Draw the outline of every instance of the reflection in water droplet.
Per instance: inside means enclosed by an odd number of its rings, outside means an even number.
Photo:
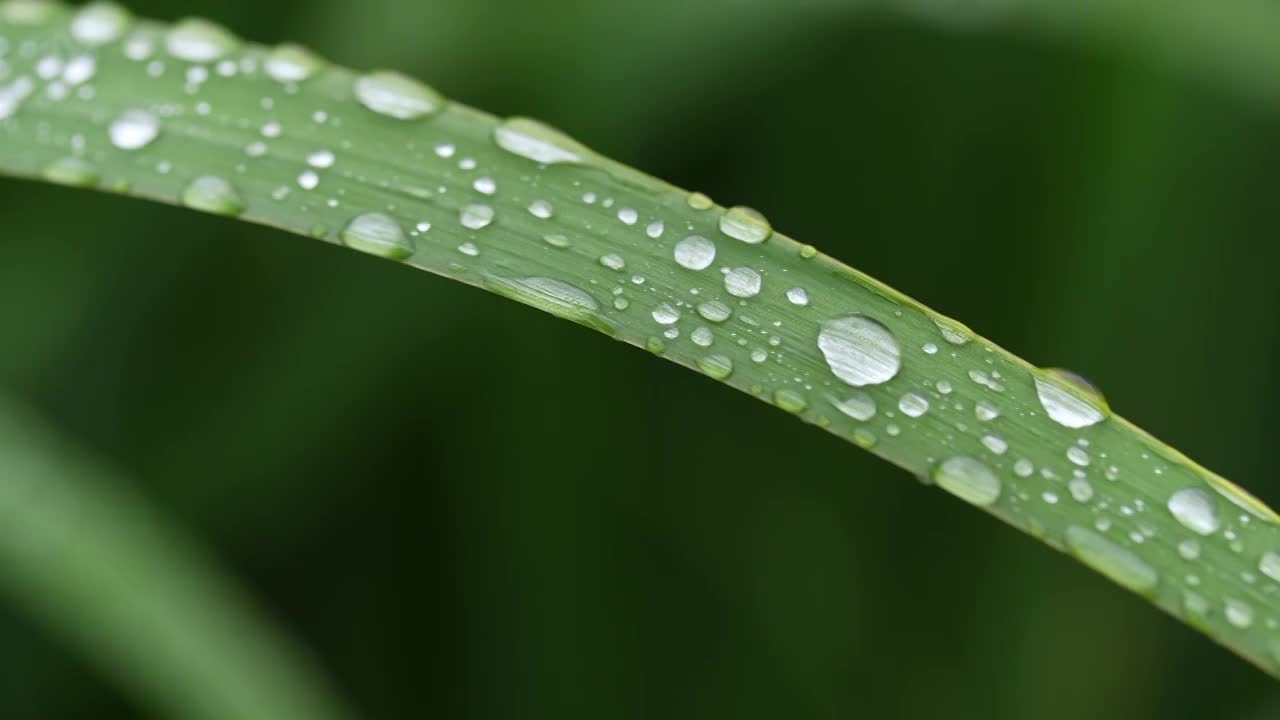
[[[760,292],[762,282],[761,277],[756,271],[746,267],[737,267],[727,271],[724,276],[724,285],[727,292],[732,295],[742,298],[751,298]]]
[[[656,323],[663,325],[671,325],[675,323],[680,319],[681,315],[680,311],[668,303],[662,303],[653,310],[651,314]]]
[[[705,269],[713,262],[716,254],[716,246],[712,241],[702,236],[692,235],[678,242],[675,246],[673,252],[676,263],[687,269],[698,271]]]
[[[924,397],[914,392],[910,392],[903,395],[899,401],[899,408],[901,412],[909,417],[917,418],[923,415],[929,410],[929,401]]]
[[[831,371],[840,379],[850,385],[858,387],[880,384],[893,378],[900,370],[900,351],[897,341],[889,330],[879,323],[863,315],[852,315],[824,322],[818,338],[818,345]]]
[[[732,360],[726,356],[717,354],[700,359],[697,362],[699,369],[706,374],[714,379],[723,380],[727,378],[732,374],[733,368]]]
[[[1038,397],[1045,411],[1052,420],[1067,428],[1078,429],[1091,426],[1103,420],[1106,416],[1106,406],[1101,396],[1089,397],[1069,389],[1064,380],[1051,375],[1037,375],[1034,380]]]
[[[473,230],[480,230],[490,225],[494,219],[495,215],[495,211],[491,206],[484,204],[468,204],[462,208],[459,215],[461,224],[466,228]]]
[[[798,392],[788,389],[780,389],[774,392],[773,398],[775,405],[787,412],[794,414],[802,413],[808,406],[806,398]]]
[[[589,152],[581,145],[557,130],[537,121],[526,118],[511,118],[504,122],[494,130],[494,141],[504,150],[541,164],[572,163],[580,163]]]

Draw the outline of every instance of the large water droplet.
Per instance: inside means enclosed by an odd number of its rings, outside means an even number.
[[[109,127],[108,132],[111,143],[116,147],[123,150],[135,150],[143,148],[155,140],[160,131],[160,121],[154,114],[143,110],[133,109],[124,112],[113,121]]]
[[[1078,429],[1091,426],[1105,419],[1108,411],[1105,402],[1100,395],[1089,395],[1084,389],[1069,383],[1065,378],[1054,374],[1036,374],[1034,381],[1039,399],[1045,411],[1052,420],[1067,428]]]
[[[929,410],[929,401],[923,396],[914,392],[908,392],[901,397],[898,404],[900,412],[909,417],[916,418],[924,415]]]
[[[1077,526],[1070,526],[1066,533],[1066,543],[1075,556],[1082,562],[1125,588],[1143,595],[1150,595],[1157,587],[1159,576],[1155,569],[1129,550],[1090,530]]]
[[[295,83],[304,81],[316,72],[322,65],[322,61],[308,49],[297,45],[289,44],[283,44],[271,50],[263,64],[267,75],[278,82],[285,83]]]
[[[94,47],[111,43],[118,39],[125,31],[131,22],[131,16],[129,12],[112,2],[93,2],[86,5],[76,14],[71,23],[70,30],[72,37],[81,44]]]
[[[488,276],[484,280],[485,287],[501,295],[527,304],[555,315],[611,335],[616,332],[616,328],[606,319],[600,315],[598,303],[589,293],[573,285],[553,278],[541,277],[531,277],[519,279],[511,279]]]
[[[195,178],[184,190],[181,200],[184,205],[191,208],[215,214],[232,216],[240,214],[244,208],[243,200],[232,185],[221,177],[209,175]]]
[[[746,298],[754,297],[760,290],[762,283],[761,277],[756,271],[746,267],[738,267],[726,271],[724,277],[724,285],[727,292],[737,297]]]
[[[1001,481],[990,468],[977,459],[967,456],[953,456],[939,463],[933,470],[932,479],[938,486],[965,501],[978,506],[989,506],[999,498],[1002,487]]]
[[[756,210],[747,207],[739,206],[730,209],[720,218],[719,225],[720,231],[728,236],[750,244],[758,244],[764,242],[772,234],[772,228],[768,220]]]
[[[653,310],[651,314],[654,320],[661,325],[671,325],[675,323],[680,319],[681,315],[680,311],[668,303],[662,303]]]
[[[1173,493],[1167,503],[1168,510],[1184,527],[1204,536],[1211,535],[1220,528],[1220,519],[1217,505],[1212,495],[1200,488],[1186,488]]]
[[[340,235],[341,241],[348,247],[381,257],[394,260],[404,260],[411,256],[415,249],[413,240],[407,236],[399,223],[394,218],[382,213],[372,212],[359,215],[350,222]]]
[[[818,339],[818,345],[829,367],[836,376],[847,384],[858,387],[879,384],[892,379],[900,370],[900,352],[898,344],[892,333],[878,322],[862,315],[853,315],[831,320],[823,324]]]
[[[418,119],[433,114],[441,108],[445,101],[435,90],[410,77],[394,71],[376,71],[359,77],[354,83],[354,96],[360,104],[375,113],[403,120]]]
[[[674,258],[679,265],[687,269],[699,271],[704,269],[711,265],[716,255],[716,246],[712,241],[702,236],[692,235],[678,242],[674,248]]]
[[[165,43],[166,48],[171,55],[179,59],[195,63],[206,63],[216,61],[234,49],[238,43],[237,38],[224,28],[214,23],[198,18],[187,18],[176,23],[166,36]]]
[[[581,162],[589,153],[586,148],[559,131],[535,120],[517,117],[506,120],[494,130],[494,140],[502,149],[541,164],[572,163]]]

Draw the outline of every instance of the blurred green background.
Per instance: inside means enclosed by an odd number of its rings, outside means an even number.
[[[1280,715],[1280,693],[1265,675],[1076,564],[844,443],[653,357],[474,289],[270,230],[108,196],[2,181],[0,249],[0,382],[121,471],[218,556],[368,717],[563,718],[1262,718]],[[1205,75],[1180,73],[1110,43],[1066,42],[1016,28],[974,28],[782,3],[608,3],[445,0],[221,0],[216,3],[134,0],[137,13],[163,18],[205,14],[259,41],[302,41],[343,65],[411,70],[450,96],[496,113],[540,116],[609,155],[726,203],[760,207],[778,227],[956,317],[1033,362],[1076,369],[1103,387],[1117,411],[1274,504],[1280,496],[1272,453],[1280,337],[1276,234],[1280,173],[1280,112]],[[0,602],[0,717],[13,718],[140,717],[144,711],[14,606]]]

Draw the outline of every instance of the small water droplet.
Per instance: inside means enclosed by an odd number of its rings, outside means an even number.
[[[719,380],[727,379],[732,374],[733,368],[733,364],[731,359],[723,355],[717,354],[698,359],[697,364],[700,370],[712,378]]]
[[[42,175],[47,181],[75,187],[89,187],[95,184],[99,178],[96,168],[83,159],[76,157],[66,157],[55,161],[45,168]]]
[[[941,488],[965,501],[978,506],[989,506],[999,498],[1002,488],[1002,483],[992,470],[979,460],[969,456],[953,456],[943,461],[934,468],[931,479]]]
[[[212,175],[196,177],[184,189],[181,200],[184,205],[190,208],[214,214],[232,216],[239,215],[244,209],[244,202],[234,187],[225,179]]]
[[[610,253],[600,257],[599,261],[602,266],[615,271],[622,271],[625,267],[625,260],[619,255],[615,253]]]
[[[759,293],[762,283],[761,277],[755,270],[745,267],[738,267],[728,270],[724,275],[724,285],[727,292],[735,297],[750,298]]]
[[[953,345],[961,346],[967,344],[973,335],[972,331],[963,325],[949,319],[935,317],[934,321],[945,341]]]
[[[1155,591],[1159,580],[1157,571],[1132,552],[1095,532],[1078,526],[1070,526],[1066,533],[1066,544],[1080,561],[1127,589],[1143,595],[1149,595]]]
[[[719,229],[723,234],[750,244],[758,244],[764,242],[772,234],[772,229],[767,219],[756,210],[741,205],[728,210],[719,220]]]
[[[433,114],[441,108],[445,101],[435,90],[406,75],[392,71],[376,71],[357,78],[354,85],[354,95],[359,103],[373,112],[401,120],[414,120]]]
[[[298,83],[307,80],[323,65],[322,61],[308,49],[294,44],[283,44],[271,50],[265,60],[264,68],[268,76],[279,83]]]
[[[325,169],[333,166],[336,160],[334,153],[328,150],[322,149],[310,153],[307,157],[307,163],[312,167],[320,169]]]
[[[687,203],[690,208],[697,210],[706,210],[711,208],[714,204],[710,197],[700,192],[696,192],[689,195],[687,199]]]
[[[1185,527],[1201,535],[1211,535],[1220,528],[1220,519],[1217,505],[1212,495],[1200,488],[1186,488],[1173,493],[1166,504],[1169,512]]]
[[[1023,478],[1029,477],[1033,474],[1035,469],[1033,463],[1024,458],[1016,461],[1013,468],[1016,475]]]
[[[1233,598],[1225,598],[1224,603],[1224,614],[1227,620],[1232,626],[1243,629],[1249,628],[1253,622],[1254,615],[1252,607],[1244,601]]]
[[[479,230],[488,226],[493,222],[495,215],[495,211],[491,206],[484,204],[468,204],[463,207],[460,212],[460,222],[466,228],[473,230]]]
[[[620,208],[617,213],[617,218],[623,223],[628,226],[633,225],[638,221],[638,212],[632,208]]]
[[[714,340],[714,335],[711,329],[705,326],[700,326],[691,333],[690,338],[695,344],[701,347],[708,347],[712,345]]]
[[[839,379],[852,386],[859,387],[883,383],[895,377],[900,368],[900,352],[898,344],[892,333],[878,322],[862,315],[850,315],[825,322],[821,327],[817,343],[830,369]]]
[[[1089,454],[1081,447],[1072,445],[1067,451],[1065,456],[1074,464],[1081,467],[1087,467],[1091,461]]]
[[[809,297],[808,292],[803,288],[798,287],[789,289],[786,293],[787,299],[793,304],[799,306],[807,306],[809,303]]]
[[[1087,479],[1079,477],[1073,477],[1068,484],[1069,491],[1073,498],[1078,502],[1084,503],[1090,501],[1094,495],[1094,489]]]
[[[828,401],[840,412],[853,419],[863,422],[870,420],[876,415],[877,409],[874,399],[867,393],[860,391],[856,391],[843,400],[832,397]]]
[[[79,10],[71,21],[70,30],[72,37],[82,45],[95,47],[111,43],[120,38],[132,22],[132,17],[128,11],[112,2],[91,2]]]
[[[908,392],[901,397],[898,404],[899,409],[903,414],[913,418],[922,416],[929,410],[929,402],[925,397],[913,392]]]
[[[651,314],[656,323],[663,325],[671,325],[675,323],[680,319],[681,315],[680,311],[668,303],[662,303],[653,310]]]
[[[673,249],[674,258],[679,265],[687,269],[698,271],[705,269],[713,262],[716,255],[716,246],[710,239],[697,235],[691,235],[678,242]]]
[[[808,406],[807,401],[803,395],[798,392],[788,389],[780,389],[774,392],[773,398],[775,405],[780,408],[789,413],[796,414],[802,413]]]
[[[468,241],[458,245],[457,250],[463,254],[472,257],[477,257],[480,253],[479,248],[472,242]]]
[[[997,455],[1002,455],[1008,450],[1008,444],[1001,436],[993,434],[987,434],[981,437],[980,441],[988,450]]]
[[[160,132],[160,121],[156,116],[144,110],[132,109],[126,111],[116,118],[111,124],[108,131],[111,144],[122,150],[137,150],[146,146],[156,139]]]
[[[308,169],[298,175],[297,182],[300,187],[305,190],[313,190],[319,185],[319,177],[317,173],[312,170]]]
[[[408,258],[414,253],[415,249],[412,239],[406,235],[399,223],[394,218],[382,213],[372,212],[359,215],[352,220],[340,234],[340,240],[348,247],[377,256],[394,260],[403,260]]]
[[[1180,541],[1177,547],[1179,555],[1184,559],[1190,561],[1196,560],[1200,555],[1201,550],[1199,542],[1194,539],[1187,539]]]
[[[996,406],[985,400],[980,400],[974,405],[975,416],[979,421],[988,422],[999,417],[1000,411]]]
[[[550,219],[553,215],[553,208],[551,204],[544,200],[535,200],[528,205],[528,212],[539,219]]]
[[[88,55],[79,55],[69,60],[62,72],[62,80],[70,86],[78,86],[90,80],[96,72],[97,65],[95,59]]]
[[[537,121],[526,118],[509,118],[494,130],[494,141],[504,150],[541,164],[572,163],[580,163],[589,153],[586,148],[557,130]]]
[[[571,247],[571,241],[565,236],[561,234],[548,234],[543,236],[543,240],[548,244],[558,248],[566,248]]]
[[[1040,402],[1045,411],[1052,420],[1065,427],[1073,429],[1079,429],[1091,426],[1103,420],[1107,414],[1105,402],[1100,395],[1090,396],[1080,388],[1069,386],[1067,381],[1060,376],[1052,374],[1038,375],[1033,379]]]
[[[1280,554],[1270,551],[1266,551],[1261,555],[1258,566],[1259,571],[1269,578],[1280,583]]]
[[[217,60],[233,50],[239,41],[226,29],[214,23],[198,18],[187,18],[180,21],[171,28],[165,38],[165,46],[170,55],[181,60],[196,63],[209,63]]]
[[[486,195],[493,195],[497,189],[496,183],[491,177],[483,176],[476,179],[473,183],[473,187],[476,191]]]
[[[726,320],[731,316],[732,312],[731,308],[723,302],[717,300],[701,303],[697,308],[698,314],[707,320],[716,323],[720,323]]]
[[[768,352],[761,348],[754,348],[750,354],[750,359],[757,364],[765,362],[768,358]]]
[[[663,235],[665,227],[663,221],[656,221],[647,225],[645,232],[648,237],[654,239],[660,238]]]

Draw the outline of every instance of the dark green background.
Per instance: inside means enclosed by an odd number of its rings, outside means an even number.
[[[0,381],[43,410],[69,435],[124,470],[223,560],[282,624],[316,653],[339,687],[372,718],[469,718],[1265,718],[1280,713],[1280,693],[1263,674],[1062,556],[847,445],[728,389],[564,322],[470,288],[270,230],[107,196],[5,181],[0,186]],[[1120,413],[1272,503],[1280,499],[1275,459],[1280,284],[1276,283],[1280,112],[1200,78],[1174,74],[1111,45],[1060,43],[1013,30],[948,30],[885,16],[757,4],[369,0],[138,2],[137,12],[163,18],[202,13],[261,41],[300,40],[344,65],[412,70],[452,97],[497,113],[540,116],[611,156],[724,203],[758,206],[783,230],[915,296],[1038,364],[1070,367],[1096,381]],[[16,610],[0,603],[0,716],[8,718],[134,718],[142,711]]]

